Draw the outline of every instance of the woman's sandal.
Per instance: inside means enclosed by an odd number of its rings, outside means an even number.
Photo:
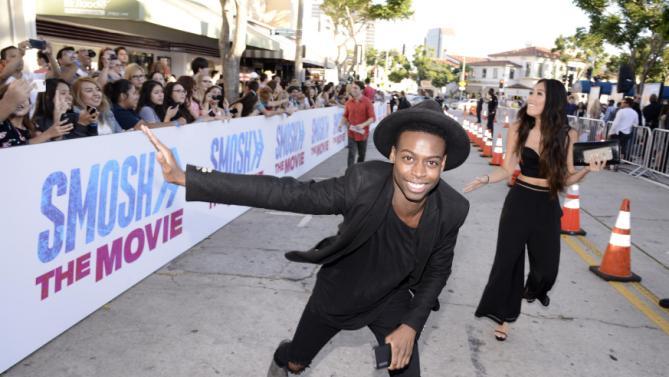
[[[498,341],[505,341],[507,338],[507,333],[501,330],[495,329],[494,332],[495,339]]]

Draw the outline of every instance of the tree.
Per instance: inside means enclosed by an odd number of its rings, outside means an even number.
[[[406,56],[402,55],[399,51],[395,50],[389,50],[388,54],[390,61],[388,62],[390,66],[390,73],[388,76],[389,80],[396,83],[400,83],[404,79],[411,77],[410,71],[412,67]]]
[[[573,60],[578,60],[588,62],[593,71],[593,75],[598,76],[604,76],[606,71],[606,66],[609,58],[604,49],[604,40],[602,36],[598,34],[589,33],[586,28],[581,27],[576,29],[575,34],[566,37],[561,35],[555,40],[555,46],[551,51],[559,54],[559,59],[564,63]]]
[[[415,67],[417,72],[417,76],[416,78],[419,84],[421,80],[431,80],[433,85],[437,87],[443,87],[449,82],[454,81],[456,78],[450,66],[431,57],[431,56],[422,44],[415,49],[413,64]]]
[[[669,41],[669,4],[664,0],[573,0],[576,5],[587,13],[590,19],[589,33],[600,37],[605,41],[616,47],[622,48],[627,55],[627,62],[639,76],[640,82],[639,92],[643,91],[643,85],[652,71],[657,70],[658,65],[667,65],[669,62],[663,60],[663,55]]]
[[[231,102],[237,99],[239,94],[239,83],[240,61],[243,53],[246,47],[246,37],[248,10],[248,3],[244,0],[220,0],[222,15],[222,25],[219,40],[219,48],[223,70],[225,96],[228,101]],[[230,28],[234,18],[235,27],[234,34],[231,41]],[[234,2],[235,15],[228,9]]]
[[[337,40],[338,52],[335,62],[340,78],[346,77],[346,72],[350,72],[359,59],[358,38],[359,34],[371,21],[378,20],[404,19],[413,14],[411,10],[411,0],[386,0],[384,4],[373,4],[373,0],[325,0],[321,6],[322,11],[333,21],[335,37]],[[353,41],[353,54],[349,53],[348,45]]]
[[[296,50],[295,54],[294,71],[294,78],[301,82],[304,79],[303,70],[302,52],[303,48],[302,42],[303,32],[304,4],[304,0],[298,0],[298,11],[297,26],[295,38],[295,42]]]

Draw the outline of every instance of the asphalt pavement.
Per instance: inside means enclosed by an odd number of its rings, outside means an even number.
[[[491,185],[466,195],[472,206],[457,243],[452,275],[441,295],[441,310],[431,315],[419,340],[422,376],[669,376],[669,310],[658,307],[656,299],[669,296],[669,189],[619,172],[606,171],[589,175],[581,185],[581,222],[588,235],[584,237],[563,236],[560,272],[547,309],[537,303],[523,303],[521,318],[512,325],[506,342],[495,341],[491,320],[475,318],[473,313],[484,288],[494,255],[500,211],[508,188],[503,184]],[[314,284],[317,266],[288,262],[283,256],[285,251],[307,249],[322,238],[335,233],[340,216],[311,216],[252,209],[222,228],[7,371],[2,376],[56,377],[187,376],[264,376],[275,348],[282,339],[291,337]],[[386,372],[373,370],[373,334],[367,329],[342,332],[324,347],[303,376],[386,376]],[[588,271],[588,264],[599,264],[623,198],[631,199],[632,233],[632,270],[643,278],[642,283],[608,283]],[[459,190],[475,176],[487,173],[491,166],[473,150],[464,166],[442,175],[444,180]],[[320,179],[344,174],[347,150],[340,151],[300,179]],[[383,159],[370,141],[367,159]]]

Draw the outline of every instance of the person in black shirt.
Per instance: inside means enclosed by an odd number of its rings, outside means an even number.
[[[477,121],[478,124],[481,124],[481,119],[482,109],[484,101],[483,99],[483,95],[480,95],[477,101],[476,113]]]
[[[657,95],[652,94],[649,99],[650,103],[643,108],[643,114],[645,121],[645,126],[651,128],[651,130],[657,128],[659,124],[659,120],[662,107],[658,100]]]
[[[487,128],[490,132],[491,135],[494,135],[494,123],[497,109],[498,105],[498,99],[495,93],[493,88],[490,88],[488,93],[490,97],[488,104],[488,111]]]
[[[288,376],[288,371],[298,373],[304,370],[324,345],[340,331],[369,327],[380,344],[390,344],[392,354],[388,373],[404,376],[420,376],[420,370],[416,341],[434,305],[450,274],[457,234],[466,217],[469,207],[467,200],[439,177],[443,171],[456,168],[466,160],[470,149],[467,135],[459,124],[445,115],[435,101],[428,99],[411,108],[393,113],[382,120],[373,135],[376,148],[392,162],[372,161],[351,165],[343,176],[316,182],[300,182],[292,178],[221,173],[191,166],[184,173],[176,163],[169,149],[160,143],[148,129],[142,128],[158,151],[157,156],[166,181],[186,187],[186,200],[234,204],[311,214],[342,214],[344,218],[337,235],[324,239],[309,251],[286,253],[290,261],[321,264],[312,294],[305,308],[292,340],[282,342],[275,352],[268,376]]]

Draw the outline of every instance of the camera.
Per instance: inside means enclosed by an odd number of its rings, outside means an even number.
[[[79,121],[79,114],[77,113],[72,112],[70,113],[63,113],[61,116],[60,121],[68,120],[67,124],[68,123],[75,124]]]
[[[37,39],[29,39],[28,41],[30,48],[41,50],[43,50],[46,48],[47,42],[43,40]]]
[[[90,49],[87,50],[88,55],[90,58],[94,58],[96,56],[96,52],[94,50]]]

